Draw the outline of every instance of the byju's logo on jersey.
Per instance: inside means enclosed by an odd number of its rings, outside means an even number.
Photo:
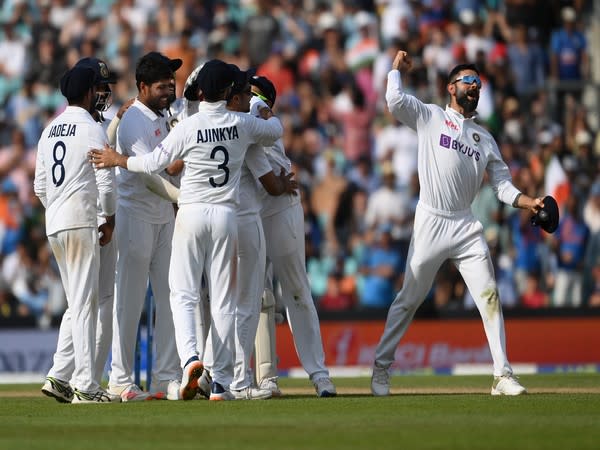
[[[477,161],[479,161],[480,153],[469,146],[456,140],[454,140],[449,136],[441,133],[439,143],[440,146],[448,149],[452,149],[469,157],[473,158]]]

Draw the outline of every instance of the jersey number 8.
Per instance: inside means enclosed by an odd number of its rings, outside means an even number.
[[[63,164],[64,159],[66,155],[66,147],[63,141],[57,141],[53,149],[53,157],[54,163],[52,166],[52,180],[55,186],[58,187],[64,182],[65,176],[65,168]]]

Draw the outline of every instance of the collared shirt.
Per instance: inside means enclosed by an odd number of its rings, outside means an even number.
[[[512,183],[510,172],[491,134],[472,119],[467,118],[448,106],[444,109],[434,104],[425,104],[415,97],[404,93],[399,71],[393,69],[388,75],[386,98],[389,109],[395,117],[418,133],[418,171],[420,186],[420,201],[438,210],[454,212],[468,210],[481,186],[485,170],[487,170],[492,188],[499,200],[509,205],[514,201],[519,191]]]
[[[125,113],[120,122],[117,134],[117,151],[127,156],[142,156],[151,152],[167,135],[169,131],[167,114],[158,115],[137,99]],[[131,216],[135,217],[147,223],[160,224],[167,223],[173,220],[174,214],[171,203],[148,190],[142,177],[126,170],[117,170],[118,194],[118,203],[119,207],[125,208]]]

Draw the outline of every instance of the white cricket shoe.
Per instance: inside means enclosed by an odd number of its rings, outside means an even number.
[[[279,397],[284,396],[278,385],[278,377],[272,377],[270,378],[266,378],[261,381],[258,388],[271,391],[273,397]]]
[[[495,377],[494,380],[491,391],[491,395],[500,395],[515,396],[520,395],[528,393],[527,392],[526,388],[521,385],[513,375],[505,375],[503,376]]]
[[[195,360],[187,364],[183,370],[183,375],[179,391],[179,398],[186,400],[190,400],[194,399],[198,390],[198,381],[202,374],[204,368],[202,362]]]
[[[384,368],[374,364],[372,371],[371,386],[371,392],[373,396],[388,396],[390,393],[390,379],[389,368]]]
[[[48,376],[46,379],[44,384],[41,390],[42,393],[50,397],[52,397],[57,401],[61,403],[71,403],[73,399],[74,395],[73,390],[68,382],[67,382]]]
[[[199,395],[209,400],[211,392],[212,379],[208,370],[205,369],[202,374],[199,380],[198,385],[198,395]]]
[[[87,392],[74,389],[74,396],[71,404],[82,404],[105,403],[119,403],[122,401],[122,397],[120,395],[112,394],[100,388],[96,391]]]
[[[337,394],[336,388],[329,377],[322,377],[312,381],[315,388],[318,397],[335,397]]]
[[[164,380],[153,384],[151,391],[151,395],[156,399],[176,400],[180,400],[180,389],[181,383],[177,380]]]
[[[232,389],[231,392],[236,400],[257,400],[268,399],[272,397],[272,392],[269,390],[251,387],[247,387],[239,390]]]
[[[211,392],[209,400],[212,401],[226,401],[235,400],[236,398],[233,393],[229,390],[224,388],[220,383],[213,381],[211,387]]]
[[[140,387],[135,384],[130,384],[126,385],[122,385],[110,386],[109,387],[107,392],[112,395],[119,395],[123,402],[134,402],[141,401],[152,400],[153,398],[151,394],[142,390]]]

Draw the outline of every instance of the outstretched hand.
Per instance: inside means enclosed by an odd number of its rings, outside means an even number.
[[[406,51],[399,50],[396,55],[393,62],[392,67],[393,70],[398,70],[401,72],[409,71],[412,67],[412,60]]]
[[[109,145],[105,145],[103,149],[92,149],[88,152],[88,156],[91,162],[97,169],[115,167],[119,166],[120,167],[127,168],[127,157],[124,156],[117,152],[111,147]]]

